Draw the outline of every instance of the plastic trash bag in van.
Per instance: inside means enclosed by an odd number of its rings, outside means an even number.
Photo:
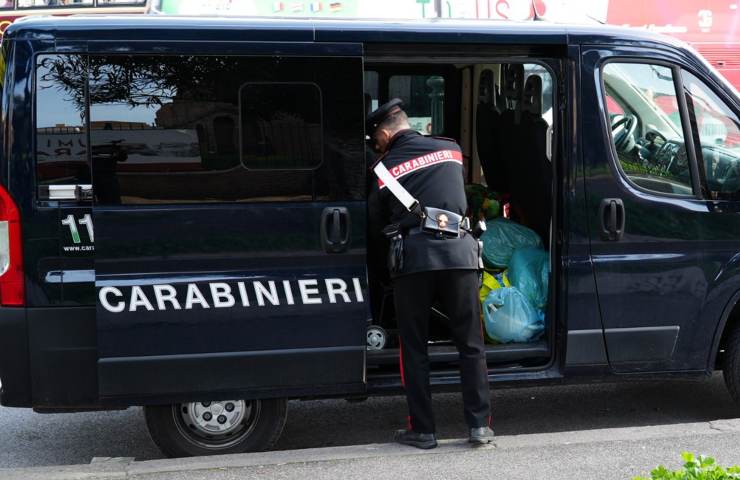
[[[484,325],[486,336],[495,341],[503,343],[509,343],[513,342],[520,343],[536,340],[544,332],[544,314],[535,308],[531,304],[519,290],[514,287],[506,287],[490,291],[483,304]]]
[[[494,275],[488,272],[483,271],[482,285],[479,292],[480,301],[483,302],[490,291],[504,287],[510,287],[511,284],[505,271]]]
[[[536,248],[525,248],[515,250],[509,262],[508,276],[512,286],[516,287],[537,309],[543,309],[547,306],[548,298],[549,262],[549,255],[546,251]]]
[[[487,229],[484,233],[481,238],[483,242],[483,260],[485,265],[490,268],[506,268],[513,253],[516,249],[530,247],[542,247],[542,242],[538,235],[532,230],[524,226],[504,218],[497,218],[486,222]]]
[[[469,184],[465,186],[466,195],[471,214],[473,220],[477,221],[478,218],[490,219],[497,218],[500,214],[500,205],[497,199],[497,194],[490,192],[486,186],[478,184]]]

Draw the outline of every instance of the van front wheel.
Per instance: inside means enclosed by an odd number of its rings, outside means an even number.
[[[153,441],[167,457],[180,457],[251,452],[269,449],[276,443],[281,434],[287,418],[287,399],[263,399],[261,400],[228,400],[205,402],[196,402],[159,406],[148,406],[144,408],[147,426]]]
[[[740,324],[731,333],[728,339],[725,347],[724,362],[722,366],[723,370],[723,374],[728,389],[735,402],[740,403]]]

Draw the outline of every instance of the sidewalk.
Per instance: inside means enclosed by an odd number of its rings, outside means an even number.
[[[740,419],[659,426],[593,430],[498,437],[493,446],[472,448],[463,440],[442,441],[437,449],[425,451],[393,444],[379,444],[168,460],[157,460],[138,462],[123,458],[106,459],[97,457],[90,465],[20,469],[0,469],[0,480],[101,480],[106,479],[157,480],[287,479],[296,478],[313,480],[324,479],[471,479],[568,479],[629,480],[635,475],[647,475],[658,463],[674,469],[680,465],[680,451],[691,451],[713,456],[722,465],[740,464]]]

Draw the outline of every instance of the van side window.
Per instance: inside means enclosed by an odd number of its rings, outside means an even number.
[[[684,133],[672,71],[670,67],[640,63],[623,63],[611,62],[604,66],[603,76],[608,116],[612,138],[621,170],[632,183],[644,189],[659,193],[682,195],[693,195],[690,161],[685,144]]]
[[[705,175],[707,191],[713,200],[740,200],[740,122],[736,114],[705,85],[692,74],[682,70],[683,84],[690,118],[697,147],[697,157]]]
[[[444,100],[445,88],[444,77],[437,75],[394,75],[389,78],[389,99],[400,98],[404,101],[405,110],[408,115],[411,127],[424,135],[441,135],[444,131]]]
[[[62,184],[91,184],[90,168],[87,157],[87,133],[85,113],[85,100],[86,60],[84,56],[76,55],[38,55],[36,66],[36,165],[37,185]]]
[[[241,137],[242,161],[247,168],[258,169],[309,169],[318,167],[322,158],[321,152],[322,146],[321,92],[318,86],[312,83],[262,84],[244,84],[240,91]],[[236,125],[230,125],[232,131]]]
[[[343,198],[364,198],[363,168],[361,64],[347,58],[285,58],[253,57],[112,55],[90,57],[90,129],[95,198],[99,204],[161,204],[165,203],[315,201]],[[353,81],[350,72],[356,72]]]

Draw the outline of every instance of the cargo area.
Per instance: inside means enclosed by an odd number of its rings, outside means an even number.
[[[554,272],[556,249],[556,187],[553,182],[558,150],[558,120],[555,106],[557,61],[545,58],[501,57],[489,60],[484,58],[452,59],[420,55],[412,59],[380,54],[376,62],[371,56],[365,65],[365,108],[370,110],[395,97],[403,99],[412,128],[423,134],[454,139],[462,148],[469,210],[471,221],[485,220],[488,230],[482,235],[485,270],[480,294],[482,328],[485,335],[488,365],[491,371],[543,368],[551,361],[555,315]],[[368,230],[368,262],[373,321],[368,330],[367,375],[375,382],[398,375],[399,343],[392,288],[386,265],[385,240],[374,232]],[[446,314],[438,305],[430,313],[429,354],[433,375],[455,374],[458,355],[446,324]],[[368,151],[368,165],[374,160],[374,154]],[[370,172],[369,182],[375,180]]]

